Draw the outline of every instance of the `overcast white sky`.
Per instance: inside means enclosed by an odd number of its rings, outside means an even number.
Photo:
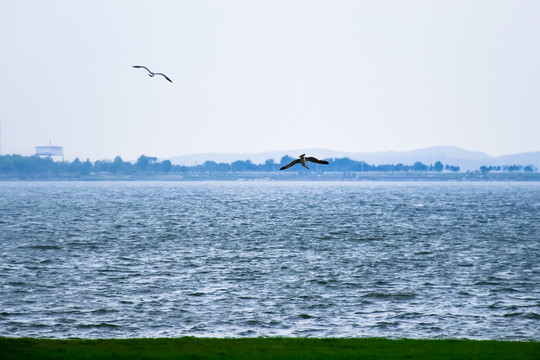
[[[434,1],[200,1],[49,1],[1,0],[0,5],[0,91],[1,153],[34,154],[36,145],[63,145],[66,159],[113,159],[117,154],[130,161],[142,154],[163,158],[199,152],[252,152],[306,148],[321,148],[357,152],[409,150],[438,145],[450,145],[497,155],[540,150],[540,1]],[[151,78],[131,65],[145,65],[172,78],[173,85],[159,77]]]

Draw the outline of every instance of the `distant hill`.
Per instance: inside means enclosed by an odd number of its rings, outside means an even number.
[[[250,160],[256,164],[260,164],[269,159],[273,159],[277,162],[285,155],[296,157],[303,153],[320,158],[341,158],[345,157],[375,165],[404,163],[411,165],[418,161],[428,165],[440,161],[444,164],[460,166],[461,171],[477,170],[482,166],[511,165],[533,165],[540,169],[540,151],[500,156],[496,157],[490,156],[482,152],[474,152],[451,146],[439,146],[409,151],[393,152],[395,151],[365,153],[343,152],[324,149],[300,149],[253,153],[203,153],[178,156],[169,159],[173,164],[191,166],[203,163],[207,161],[214,161],[218,163],[231,163],[238,160]]]

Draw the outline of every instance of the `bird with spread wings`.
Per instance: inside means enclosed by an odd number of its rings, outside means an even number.
[[[317,159],[313,157],[305,157],[305,154],[301,154],[298,159],[294,160],[287,165],[284,166],[280,168],[280,170],[284,170],[293,166],[296,164],[300,163],[300,164],[308,169],[310,168],[306,165],[306,162],[311,162],[319,164],[329,164],[328,161],[322,160]]]
[[[164,77],[167,80],[172,83],[172,82],[165,74],[161,73],[155,73],[151,71],[146,67],[145,66],[141,66],[135,65],[137,66],[133,66],[133,68],[141,68],[145,69],[150,73],[148,74],[150,77],[154,77],[156,75],[160,75]]]

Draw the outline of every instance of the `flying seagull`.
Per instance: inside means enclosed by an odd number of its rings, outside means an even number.
[[[306,161],[312,162],[320,164],[329,164],[328,161],[323,160],[319,160],[313,157],[305,157],[305,154],[303,154],[299,156],[299,158],[280,168],[280,170],[283,170],[291,167],[299,163],[303,166],[309,169],[307,165],[306,166]]]
[[[133,68],[142,68],[146,69],[149,73],[148,75],[151,77],[154,77],[156,75],[160,75],[164,77],[167,80],[172,83],[172,82],[165,74],[161,73],[154,73],[147,68],[148,67],[142,66],[133,66]]]

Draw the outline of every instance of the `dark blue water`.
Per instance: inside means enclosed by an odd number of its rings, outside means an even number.
[[[193,182],[5,182],[0,183],[0,336],[64,338],[215,336],[221,337],[258,336],[459,338],[540,340],[540,183],[487,183]]]

